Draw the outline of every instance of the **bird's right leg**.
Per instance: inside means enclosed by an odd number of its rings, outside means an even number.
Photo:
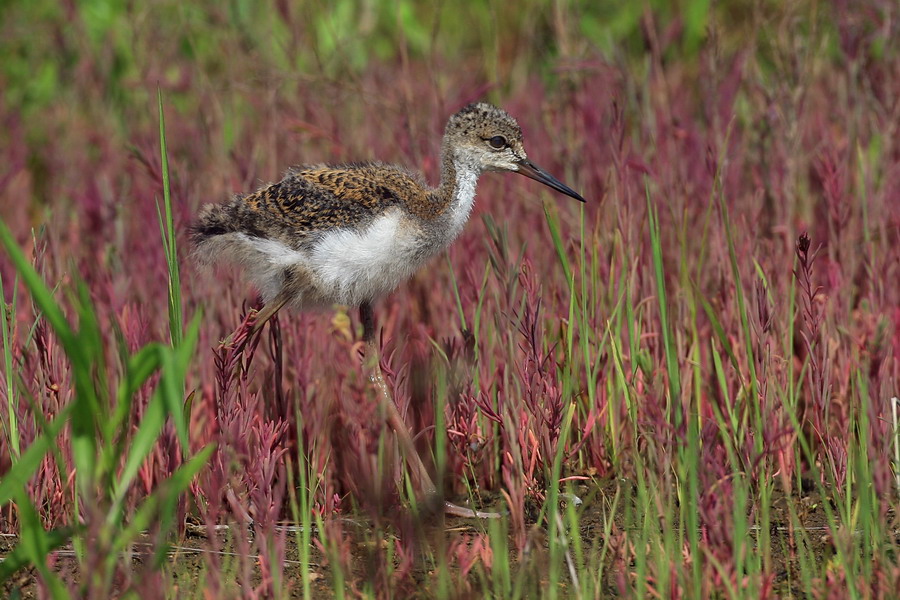
[[[387,422],[396,435],[406,458],[416,475],[423,492],[427,500],[438,497],[438,491],[416,449],[408,428],[392,398],[380,367],[379,350],[375,337],[374,313],[370,304],[365,303],[360,306],[360,314],[363,325],[363,338],[366,345],[366,359],[372,371],[372,380],[375,385],[381,407],[384,412]],[[467,518],[500,518],[500,513],[476,511],[443,500],[443,507],[445,514]]]

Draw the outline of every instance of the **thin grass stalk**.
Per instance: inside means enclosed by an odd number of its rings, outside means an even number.
[[[702,413],[702,382],[700,348],[700,342],[697,330],[697,320],[696,305],[694,303],[692,319],[693,354],[692,358],[694,387],[687,430],[687,448],[678,463],[685,472],[680,475],[687,478],[687,497],[681,499],[680,520],[687,532],[691,561],[691,590],[694,596],[699,595],[702,585],[702,570],[700,546],[699,500],[700,438],[700,421]]]
[[[563,458],[565,454],[566,440],[570,437],[572,423],[576,407],[575,402],[570,402],[565,413],[559,436],[557,440],[558,445],[555,454],[543,512],[547,522],[550,560],[549,571],[547,597],[552,599],[556,598],[559,590],[560,574],[562,563],[568,553],[568,545],[565,540],[564,527],[559,512],[559,491]]]
[[[575,575],[572,582],[579,582],[575,589],[578,599],[590,595],[589,584],[591,580],[584,549],[584,544],[581,533],[579,512],[576,507],[576,503],[570,499],[576,496],[571,486],[567,486],[567,496],[570,500],[566,504],[566,522],[571,549],[570,568]]]
[[[787,414],[797,434],[797,439],[809,468],[811,477],[815,484],[818,492],[823,500],[821,504],[826,516],[826,522],[832,532],[838,532],[839,521],[835,516],[831,503],[824,500],[830,496],[823,482],[822,473],[816,463],[816,456],[802,429],[801,423],[795,414],[788,412]],[[835,544],[837,560],[846,565],[852,560],[846,555],[846,549],[843,544]],[[847,587],[851,598],[855,599],[860,596],[855,586],[851,585]],[[811,559],[810,572],[815,572],[815,559]],[[830,478],[830,473],[826,471],[825,477]],[[831,479],[830,483],[833,488],[835,482]],[[798,523],[798,528],[802,530],[802,525]]]
[[[14,317],[17,313],[18,277],[14,277],[11,302],[8,306],[5,301],[5,294],[2,275],[0,275],[0,330],[2,334],[4,369],[4,377],[6,386],[7,406],[7,421],[1,421],[10,451],[10,463],[15,464],[21,453],[18,422],[18,396],[13,367],[14,360],[13,355],[14,333],[15,335]]]
[[[873,582],[873,571],[880,558],[879,554],[883,545],[883,529],[877,525],[879,501],[877,497],[872,464],[875,459],[871,454],[869,414],[871,408],[867,380],[858,368],[855,373],[856,389],[859,396],[858,420],[855,427],[857,434],[858,445],[855,458],[852,463],[848,455],[848,465],[852,465],[855,472],[852,477],[856,488],[854,496],[857,500],[856,513],[857,517],[850,520],[849,527],[852,540],[858,541],[857,547],[853,549],[852,554],[859,562],[859,566],[853,571],[861,570],[859,581]],[[848,576],[848,582],[858,580]],[[858,529],[859,535],[855,535]]]
[[[302,512],[301,504],[297,492],[298,486],[304,495],[308,494],[308,490],[302,484],[303,475],[299,486],[295,485],[293,463],[290,455],[285,455],[286,465],[288,504],[293,522],[299,524],[294,531],[296,541],[298,549],[298,558],[301,583],[301,589],[302,597],[307,600],[311,597],[310,572],[309,558],[310,548],[304,544],[304,536],[309,533],[304,526],[304,518],[309,521],[312,515],[308,512]],[[305,467],[298,465],[297,469],[298,473]],[[299,442],[297,447],[302,447]]]
[[[661,329],[668,378],[669,396],[669,402],[667,408],[667,418],[678,430],[684,421],[683,408],[681,402],[681,385],[679,369],[674,342],[672,339],[671,326],[668,315],[668,304],[666,298],[665,278],[657,210],[651,199],[649,178],[645,176],[644,183],[645,193],[648,215],[651,245]]]
[[[648,472],[647,466],[642,459],[638,458],[635,465],[635,470],[637,479],[636,492],[636,512],[634,516],[637,526],[632,529],[638,533],[634,544],[635,548],[634,561],[635,585],[634,589],[639,597],[643,597],[650,588],[649,577],[648,550],[654,532],[658,527],[659,520],[654,509],[652,499],[658,495],[658,489],[651,489],[652,484],[647,476]]]
[[[900,406],[900,400],[896,396],[891,398],[892,424],[893,433],[892,437],[894,449],[894,466],[895,480],[898,495],[900,495],[900,423],[898,423],[898,406]]]
[[[493,519],[488,524],[488,536],[490,540],[492,553],[494,560],[491,571],[491,583],[495,598],[518,598],[522,597],[520,585],[522,581],[520,572],[514,587],[510,559],[510,554],[508,528],[507,520]]]
[[[615,375],[615,384],[611,381],[607,384],[610,386],[617,386],[623,398],[630,421],[632,440],[638,439],[638,423],[636,402],[632,397],[630,387],[625,376],[620,350],[612,331],[611,324],[607,320],[607,331],[610,341],[610,353],[613,359]],[[613,416],[616,410],[612,409],[609,411],[610,417],[610,431],[611,435],[618,435],[615,425],[615,420]],[[615,393],[610,393],[610,402],[612,405],[612,400],[620,396]]]

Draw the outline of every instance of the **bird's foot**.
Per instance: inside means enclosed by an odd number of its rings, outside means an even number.
[[[444,514],[464,518],[489,519],[495,519],[503,517],[500,513],[479,511],[457,505],[444,500],[443,505]]]
[[[581,498],[575,494],[571,493],[563,492],[558,493],[558,499],[561,504],[566,503],[566,504],[570,503],[576,507],[580,506],[583,502]]]

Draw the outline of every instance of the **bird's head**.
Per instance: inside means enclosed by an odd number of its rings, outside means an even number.
[[[505,111],[488,103],[473,103],[463,108],[449,119],[445,130],[444,143],[448,150],[453,153],[454,161],[479,173],[486,171],[509,171],[518,173],[536,180],[560,192],[583,202],[583,197],[529,160],[524,148],[521,128],[515,119]]]

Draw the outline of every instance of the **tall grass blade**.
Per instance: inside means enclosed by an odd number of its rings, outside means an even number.
[[[655,205],[651,202],[650,183],[649,178],[645,177],[644,183],[650,231],[652,255],[660,319],[660,327],[663,339],[663,343],[667,372],[669,380],[670,410],[674,410],[674,423],[677,428],[683,421],[681,401],[681,385],[679,368],[671,332],[671,326],[668,315],[668,305],[666,297],[665,277],[660,236],[658,215]]]
[[[170,340],[174,347],[180,346],[183,338],[183,325],[181,291],[178,257],[171,198],[168,157],[165,130],[165,122],[161,91],[158,87],[157,93],[159,120],[159,131],[162,172],[165,219],[165,225],[163,225],[163,218],[157,203],[157,210],[169,276],[168,285],[168,301]]]
[[[76,342],[76,337],[61,309],[54,299],[51,292],[35,269],[26,258],[4,221],[0,220],[0,243],[5,249],[15,268],[32,297],[33,301],[38,307],[58,338],[67,356],[74,362],[79,361],[80,352]]]
[[[7,403],[7,421],[2,423],[10,452],[10,461],[15,463],[21,453],[17,412],[17,396],[13,366],[13,347],[14,317],[16,313],[18,278],[13,280],[13,294],[11,304],[7,307],[2,274],[0,274],[0,331],[2,333],[4,375],[6,387]]]
[[[60,413],[47,425],[43,433],[36,438],[26,449],[19,458],[3,476],[0,480],[0,506],[4,506],[13,499],[20,490],[24,489],[27,483],[37,470],[46,455],[55,443],[55,439],[67,421],[73,406],[71,403],[62,409]]]
[[[4,582],[19,569],[29,565],[33,566],[40,574],[43,581],[49,590],[51,599],[64,600],[70,597],[61,580],[48,566],[46,560],[49,553],[63,545],[70,539],[72,531],[69,527],[49,531],[45,530],[37,511],[28,496],[24,487],[18,489],[15,498],[20,526],[19,544],[0,563],[0,583]]]

